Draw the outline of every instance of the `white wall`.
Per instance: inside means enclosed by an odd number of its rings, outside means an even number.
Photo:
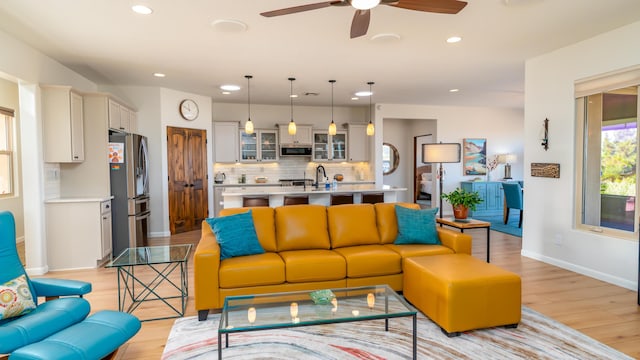
[[[22,185],[19,181],[22,177],[21,154],[20,150],[21,146],[20,141],[21,138],[20,133],[19,100],[18,85],[14,82],[0,78],[0,106],[11,109],[15,111],[15,140],[14,144],[15,153],[13,166],[14,170],[14,180],[13,189],[14,195],[10,197],[0,198],[0,211],[10,211],[14,216],[16,223],[16,240],[19,242],[24,240],[24,226],[22,189]]]
[[[637,45],[640,32],[640,21],[632,24],[527,61],[525,76],[525,134],[525,165],[535,162],[560,163],[560,179],[525,177],[526,186],[525,199],[526,208],[523,229],[523,255],[534,258],[632,289],[636,289],[638,280],[638,243],[636,239],[628,240],[604,236],[574,229],[575,189],[575,118],[574,81],[635,65],[640,64],[640,49]],[[544,151],[540,145],[539,133],[544,118],[549,118],[549,151]]]
[[[21,145],[20,149],[22,165],[23,214],[15,214],[24,218],[25,249],[27,261],[27,270],[32,274],[42,274],[47,272],[44,202],[44,171],[42,150],[42,125],[40,101],[40,91],[37,84],[47,84],[68,85],[82,91],[97,91],[96,85],[38,51],[12,37],[4,32],[0,31],[0,46],[3,54],[0,58],[0,77],[14,81],[19,84],[19,90]]]
[[[413,126],[404,141],[411,143],[410,152],[412,154],[412,146],[413,136],[434,133],[436,142],[453,142],[462,143],[464,138],[487,138],[487,155],[491,156],[496,154],[515,153],[519,160],[512,167],[512,178],[517,179],[523,179],[523,144],[524,134],[523,111],[519,109],[472,107],[456,107],[386,104],[377,104],[375,113],[376,125],[386,123],[388,119],[412,119]],[[443,192],[449,192],[460,186],[460,182],[473,179],[477,176],[463,176],[462,163],[442,164],[445,171]],[[434,131],[420,124],[420,120],[435,120],[438,128]],[[382,182],[381,157],[376,158],[376,180]],[[376,136],[376,153],[381,153],[382,142],[386,135]],[[492,174],[493,179],[503,178],[503,167],[499,166]],[[451,214],[453,210],[445,203],[443,210],[445,214]],[[412,172],[405,176],[412,177]]]

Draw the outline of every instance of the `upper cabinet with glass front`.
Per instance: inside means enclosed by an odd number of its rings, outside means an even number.
[[[314,132],[313,137],[313,161],[346,161],[346,153],[347,149],[346,138],[346,132],[340,130],[336,135],[332,136],[325,132]]]
[[[251,134],[247,134],[244,130],[240,132],[240,148],[241,162],[259,162],[276,161],[278,160],[277,141],[277,130],[257,130]]]

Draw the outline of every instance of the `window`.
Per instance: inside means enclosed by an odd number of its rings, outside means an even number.
[[[14,111],[12,110],[0,107],[0,197],[5,197],[13,195],[13,136],[13,125]]]
[[[619,74],[587,81],[576,85],[576,94],[584,95],[576,97],[578,174],[577,181],[577,226],[593,231],[632,238],[638,229],[638,180],[638,172],[640,161],[638,154],[638,92],[640,80],[640,70],[625,72],[625,81],[621,82]]]

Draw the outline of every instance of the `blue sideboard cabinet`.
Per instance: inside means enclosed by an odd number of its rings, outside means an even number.
[[[502,186],[502,182],[467,181],[461,182],[461,188],[466,191],[477,191],[483,200],[483,202],[477,205],[475,211],[469,211],[469,216],[499,216],[503,215],[503,206],[504,198]]]

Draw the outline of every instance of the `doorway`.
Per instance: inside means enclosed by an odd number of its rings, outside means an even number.
[[[207,163],[206,148],[206,130],[171,127],[167,127],[167,149],[169,208],[170,234],[175,234],[200,229],[202,221],[208,217]]]
[[[414,191],[414,202],[419,204],[421,208],[431,208],[435,197],[440,195],[436,192],[435,177],[433,173],[432,164],[426,164],[422,163],[422,144],[433,143],[433,138],[432,134],[427,134],[425,135],[414,136],[414,178],[413,185]]]

